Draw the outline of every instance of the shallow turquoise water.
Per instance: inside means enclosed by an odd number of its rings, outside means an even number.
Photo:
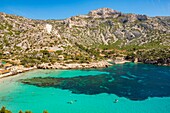
[[[30,110],[34,113],[40,113],[45,109],[49,111],[49,113],[170,113],[170,97],[150,97],[147,99],[140,101],[134,101],[124,97],[120,97],[114,94],[101,93],[93,95],[79,94],[74,94],[69,90],[65,90],[49,87],[48,88],[38,87],[31,85],[27,85],[17,82],[17,80],[26,78],[39,77],[56,77],[58,78],[63,77],[65,78],[79,76],[94,76],[103,74],[108,75],[113,74],[114,78],[109,81],[116,81],[118,76],[123,79],[128,80],[132,80],[139,77],[140,74],[144,76],[146,75],[151,80],[151,76],[158,77],[158,80],[162,76],[168,79],[170,75],[170,68],[161,66],[155,66],[143,64],[137,64],[129,63],[127,64],[119,65],[115,65],[111,67],[104,69],[77,70],[36,70],[25,73],[12,77],[7,78],[0,81],[0,106],[5,106],[9,109],[14,113],[17,113],[21,108],[24,112],[26,110]],[[117,103],[112,102],[116,99],[120,101]],[[73,104],[67,104],[71,101],[73,101]],[[138,81],[142,83],[144,81]],[[170,86],[170,81],[169,84]]]

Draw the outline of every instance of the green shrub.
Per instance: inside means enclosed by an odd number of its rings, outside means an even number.
[[[13,113],[11,111],[7,110],[5,110],[7,109],[3,106],[0,111],[0,113]]]

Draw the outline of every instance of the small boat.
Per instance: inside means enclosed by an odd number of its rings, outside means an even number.
[[[114,103],[116,103],[120,100],[116,99],[115,98]]]
[[[70,104],[73,104],[75,102],[72,101],[70,101],[66,103]]]
[[[67,102],[68,104],[72,104],[78,101],[76,100],[72,100]]]

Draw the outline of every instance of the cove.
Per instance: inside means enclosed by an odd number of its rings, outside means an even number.
[[[43,110],[47,110],[51,113],[116,113],[169,113],[170,109],[170,99],[168,90],[165,90],[169,87],[170,67],[142,64],[126,63],[128,64],[114,65],[108,68],[93,69],[77,70],[35,70],[13,76],[2,79],[0,79],[0,106],[5,106],[9,109],[14,113],[18,113],[20,109],[24,111],[30,110],[34,113],[42,113]],[[44,81],[49,79],[52,83],[54,79],[56,81],[52,84],[48,83],[49,84],[37,86],[37,83],[32,85],[28,84],[22,83],[22,81],[35,80],[39,80],[41,84],[43,79]],[[115,98],[119,100],[118,103],[114,103]],[[73,104],[69,104],[68,102],[73,102]]]
[[[110,73],[108,74],[101,74],[93,76],[91,75],[84,76],[68,77],[64,78],[62,77],[58,78],[52,77],[37,77],[29,79],[24,79],[20,81],[25,84],[34,85],[40,87],[51,87],[70,90],[72,93],[79,94],[95,95],[101,93],[114,94],[120,97],[124,97],[128,99],[137,101],[138,100],[144,100],[149,98],[150,97],[170,97],[170,78],[169,67],[162,67],[150,65],[140,64],[126,63],[128,64],[113,66],[109,68],[101,69],[98,71]]]

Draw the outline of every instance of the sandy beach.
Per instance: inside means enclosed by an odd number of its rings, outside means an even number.
[[[0,75],[0,79],[6,77],[16,75],[20,73],[26,72],[32,70],[37,69],[37,67],[31,67],[29,68],[24,68],[13,71],[7,72],[9,73],[2,74]]]

